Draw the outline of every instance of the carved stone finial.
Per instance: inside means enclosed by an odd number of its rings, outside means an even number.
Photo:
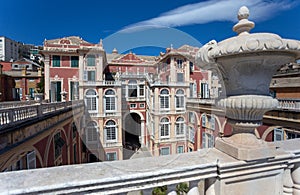
[[[251,29],[254,28],[255,25],[254,22],[248,20],[249,14],[249,10],[246,6],[242,6],[239,10],[238,15],[239,22],[235,25],[234,24],[233,31],[234,31],[238,34],[248,34]]]
[[[103,48],[103,40],[101,38],[99,44],[100,48]]]
[[[242,6],[239,10],[238,15],[238,19],[240,20],[244,19],[248,19],[249,15],[249,10],[246,6]]]

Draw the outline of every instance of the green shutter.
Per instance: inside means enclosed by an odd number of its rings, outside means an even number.
[[[61,82],[57,82],[56,85],[57,83],[57,88],[56,92],[57,98],[56,98],[58,102],[61,101],[61,93],[60,95],[61,91]]]
[[[52,66],[55,67],[60,67],[60,56],[54,55],[53,54],[52,61]]]

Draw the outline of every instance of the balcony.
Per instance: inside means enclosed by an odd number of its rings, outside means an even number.
[[[299,149],[300,139],[296,139],[280,142],[276,142],[277,151],[274,158],[268,158],[258,161],[244,161],[238,160],[214,148],[208,149],[203,149],[197,152],[186,153],[182,154],[156,157],[149,157],[120,161],[86,164],[65,166],[0,173],[0,189],[3,194],[65,194],[71,193],[82,194],[124,194],[134,191],[141,191],[145,194],[149,194],[156,189],[164,185],[166,190],[165,194],[176,194],[179,190],[178,185],[186,184],[185,191],[189,194],[289,194],[298,194],[300,191],[300,151]]]

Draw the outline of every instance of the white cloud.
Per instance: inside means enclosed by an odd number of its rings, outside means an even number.
[[[296,3],[288,0],[276,1],[278,0],[241,0],[237,1],[229,0],[210,0],[203,2],[182,6],[168,12],[164,13],[157,17],[130,25],[123,29],[131,31],[141,30],[150,26],[176,27],[197,24],[203,24],[215,21],[236,21],[238,9],[244,5],[248,7],[250,11],[250,15],[249,19],[256,22],[260,21],[265,20],[271,17],[275,14],[283,10],[289,9]]]

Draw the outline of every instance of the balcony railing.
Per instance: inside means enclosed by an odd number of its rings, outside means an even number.
[[[278,99],[279,103],[279,104],[278,108],[281,109],[291,110],[300,111],[300,99]]]
[[[16,122],[20,122],[32,119],[38,117],[42,117],[42,115],[47,114],[72,107],[73,106],[84,106],[82,100],[77,100],[79,101],[60,102],[54,103],[36,103],[32,105],[23,104],[23,102],[19,102],[19,104],[14,104],[14,107],[10,107],[6,108],[0,110],[0,129],[2,129],[9,125],[15,124]],[[0,104],[0,105],[4,107],[5,106]]]
[[[211,195],[220,194],[298,194],[300,191],[300,155],[299,151],[300,139],[291,140],[274,143],[279,150],[274,158],[268,158],[258,161],[243,161],[235,159],[220,151],[214,148],[201,150],[196,152],[156,157],[147,157],[128,160],[64,166],[0,173],[0,192],[6,194],[117,194],[125,194],[133,191],[145,194],[150,194],[158,189],[165,190],[162,194],[190,194],[207,194]]]

